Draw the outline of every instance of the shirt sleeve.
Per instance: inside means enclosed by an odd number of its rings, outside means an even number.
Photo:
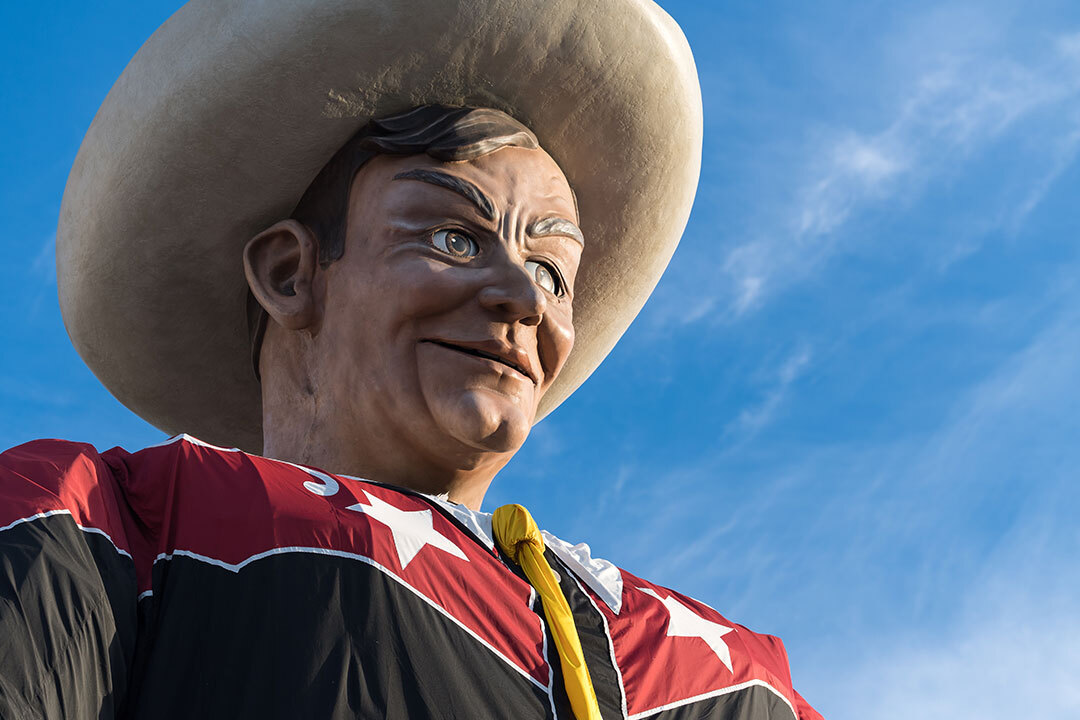
[[[796,705],[799,720],[824,720],[822,715],[815,710],[797,691],[795,691]]]
[[[0,717],[18,720],[33,718],[74,720],[114,718],[122,714],[136,638],[137,598],[135,571],[125,529],[125,504],[110,468],[90,445],[48,440],[28,443],[0,454],[0,712]]]
[[[776,636],[754,633],[739,625],[744,632],[742,638],[754,652],[757,662],[768,672],[775,687],[782,688],[792,703],[792,708],[798,720],[823,720],[822,716],[793,688],[788,655],[783,642]]]

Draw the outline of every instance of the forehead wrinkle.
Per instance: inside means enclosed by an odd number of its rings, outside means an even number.
[[[474,184],[462,178],[436,170],[422,169],[413,169],[396,174],[392,180],[415,180],[428,183],[454,191],[474,204],[487,220],[495,220],[496,216],[493,202]]]
[[[576,224],[568,219],[560,217],[549,217],[537,221],[527,228],[527,233],[533,237],[541,237],[557,235],[570,237],[576,241],[584,247],[585,242],[583,234]]]

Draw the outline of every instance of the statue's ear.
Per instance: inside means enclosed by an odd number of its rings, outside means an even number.
[[[311,231],[302,223],[291,219],[278,222],[249,240],[244,249],[243,258],[245,275],[250,289],[256,300],[276,323],[287,329],[300,330],[314,325],[317,314],[317,305],[313,285],[318,259],[317,241]]]

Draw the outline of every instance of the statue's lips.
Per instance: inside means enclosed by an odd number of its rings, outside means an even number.
[[[528,355],[524,350],[511,347],[495,341],[483,341],[479,342],[463,341],[450,341],[439,339],[423,339],[421,343],[431,343],[461,353],[494,361],[506,366],[529,379],[535,384],[537,380],[536,375],[532,370]]]

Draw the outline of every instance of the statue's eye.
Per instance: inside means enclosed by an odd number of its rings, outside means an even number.
[[[530,260],[525,262],[525,267],[532,276],[535,282],[550,293],[556,296],[561,297],[564,293],[563,285],[560,277],[557,271],[552,267],[546,263],[539,262]]]
[[[432,243],[440,251],[456,258],[461,258],[465,259],[474,257],[480,252],[476,240],[463,231],[452,229],[443,229],[435,232],[432,237]]]

